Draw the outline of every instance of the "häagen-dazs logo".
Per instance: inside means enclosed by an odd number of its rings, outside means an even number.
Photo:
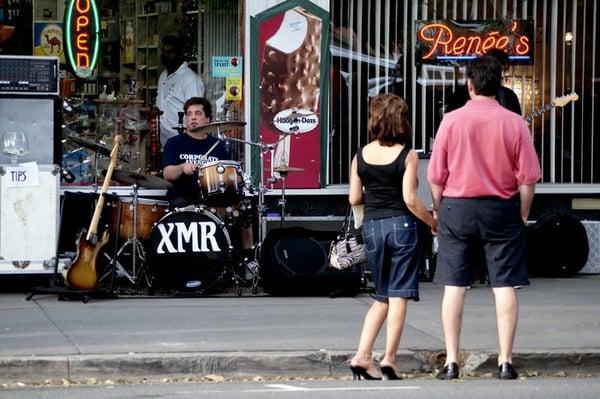
[[[274,127],[284,133],[303,133],[310,132],[319,126],[319,119],[317,115],[310,110],[302,109],[286,109],[276,114],[273,120]]]

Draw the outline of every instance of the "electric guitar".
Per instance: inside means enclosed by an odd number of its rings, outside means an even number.
[[[107,192],[118,155],[118,148],[121,137],[116,135],[114,141],[114,145],[110,155],[110,163],[103,184],[88,230],[83,229],[78,236],[76,243],[77,251],[75,259],[73,263],[66,273],[65,280],[68,286],[71,288],[82,290],[92,290],[97,288],[98,284],[98,279],[96,269],[97,257],[100,250],[108,241],[109,237],[108,231],[106,230],[98,242],[97,231],[99,221],[105,200],[104,194]],[[118,131],[118,122],[114,130]]]
[[[566,105],[572,101],[576,101],[580,98],[577,93],[573,92],[573,93],[561,96],[554,99],[554,100],[531,113],[523,117],[527,123],[528,123],[538,116],[547,111],[555,107],[562,107]]]

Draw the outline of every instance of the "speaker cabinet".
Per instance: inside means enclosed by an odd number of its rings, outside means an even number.
[[[353,268],[349,270],[338,270],[331,268],[329,264],[328,254],[330,243],[338,233],[334,231],[319,231],[311,230],[300,227],[291,227],[293,228],[271,230],[263,242],[261,254],[261,277],[265,292],[275,295],[285,296],[294,295],[332,296],[345,295],[355,295],[359,292],[362,280],[360,270]]]

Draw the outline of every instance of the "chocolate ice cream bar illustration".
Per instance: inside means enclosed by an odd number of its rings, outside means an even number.
[[[266,41],[262,60],[260,90],[262,120],[268,123],[272,122],[276,114],[283,110],[292,108],[317,112],[319,103],[320,79],[320,59],[322,24],[320,19],[312,15],[300,7],[287,11],[277,32]]]

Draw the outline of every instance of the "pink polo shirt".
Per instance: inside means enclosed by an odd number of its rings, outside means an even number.
[[[518,184],[534,184],[540,177],[540,166],[529,129],[522,117],[504,108],[494,99],[469,100],[465,106],[445,115],[437,132],[428,168],[428,182],[444,187],[442,196],[467,198],[487,196],[495,196],[508,199],[518,193]]]

